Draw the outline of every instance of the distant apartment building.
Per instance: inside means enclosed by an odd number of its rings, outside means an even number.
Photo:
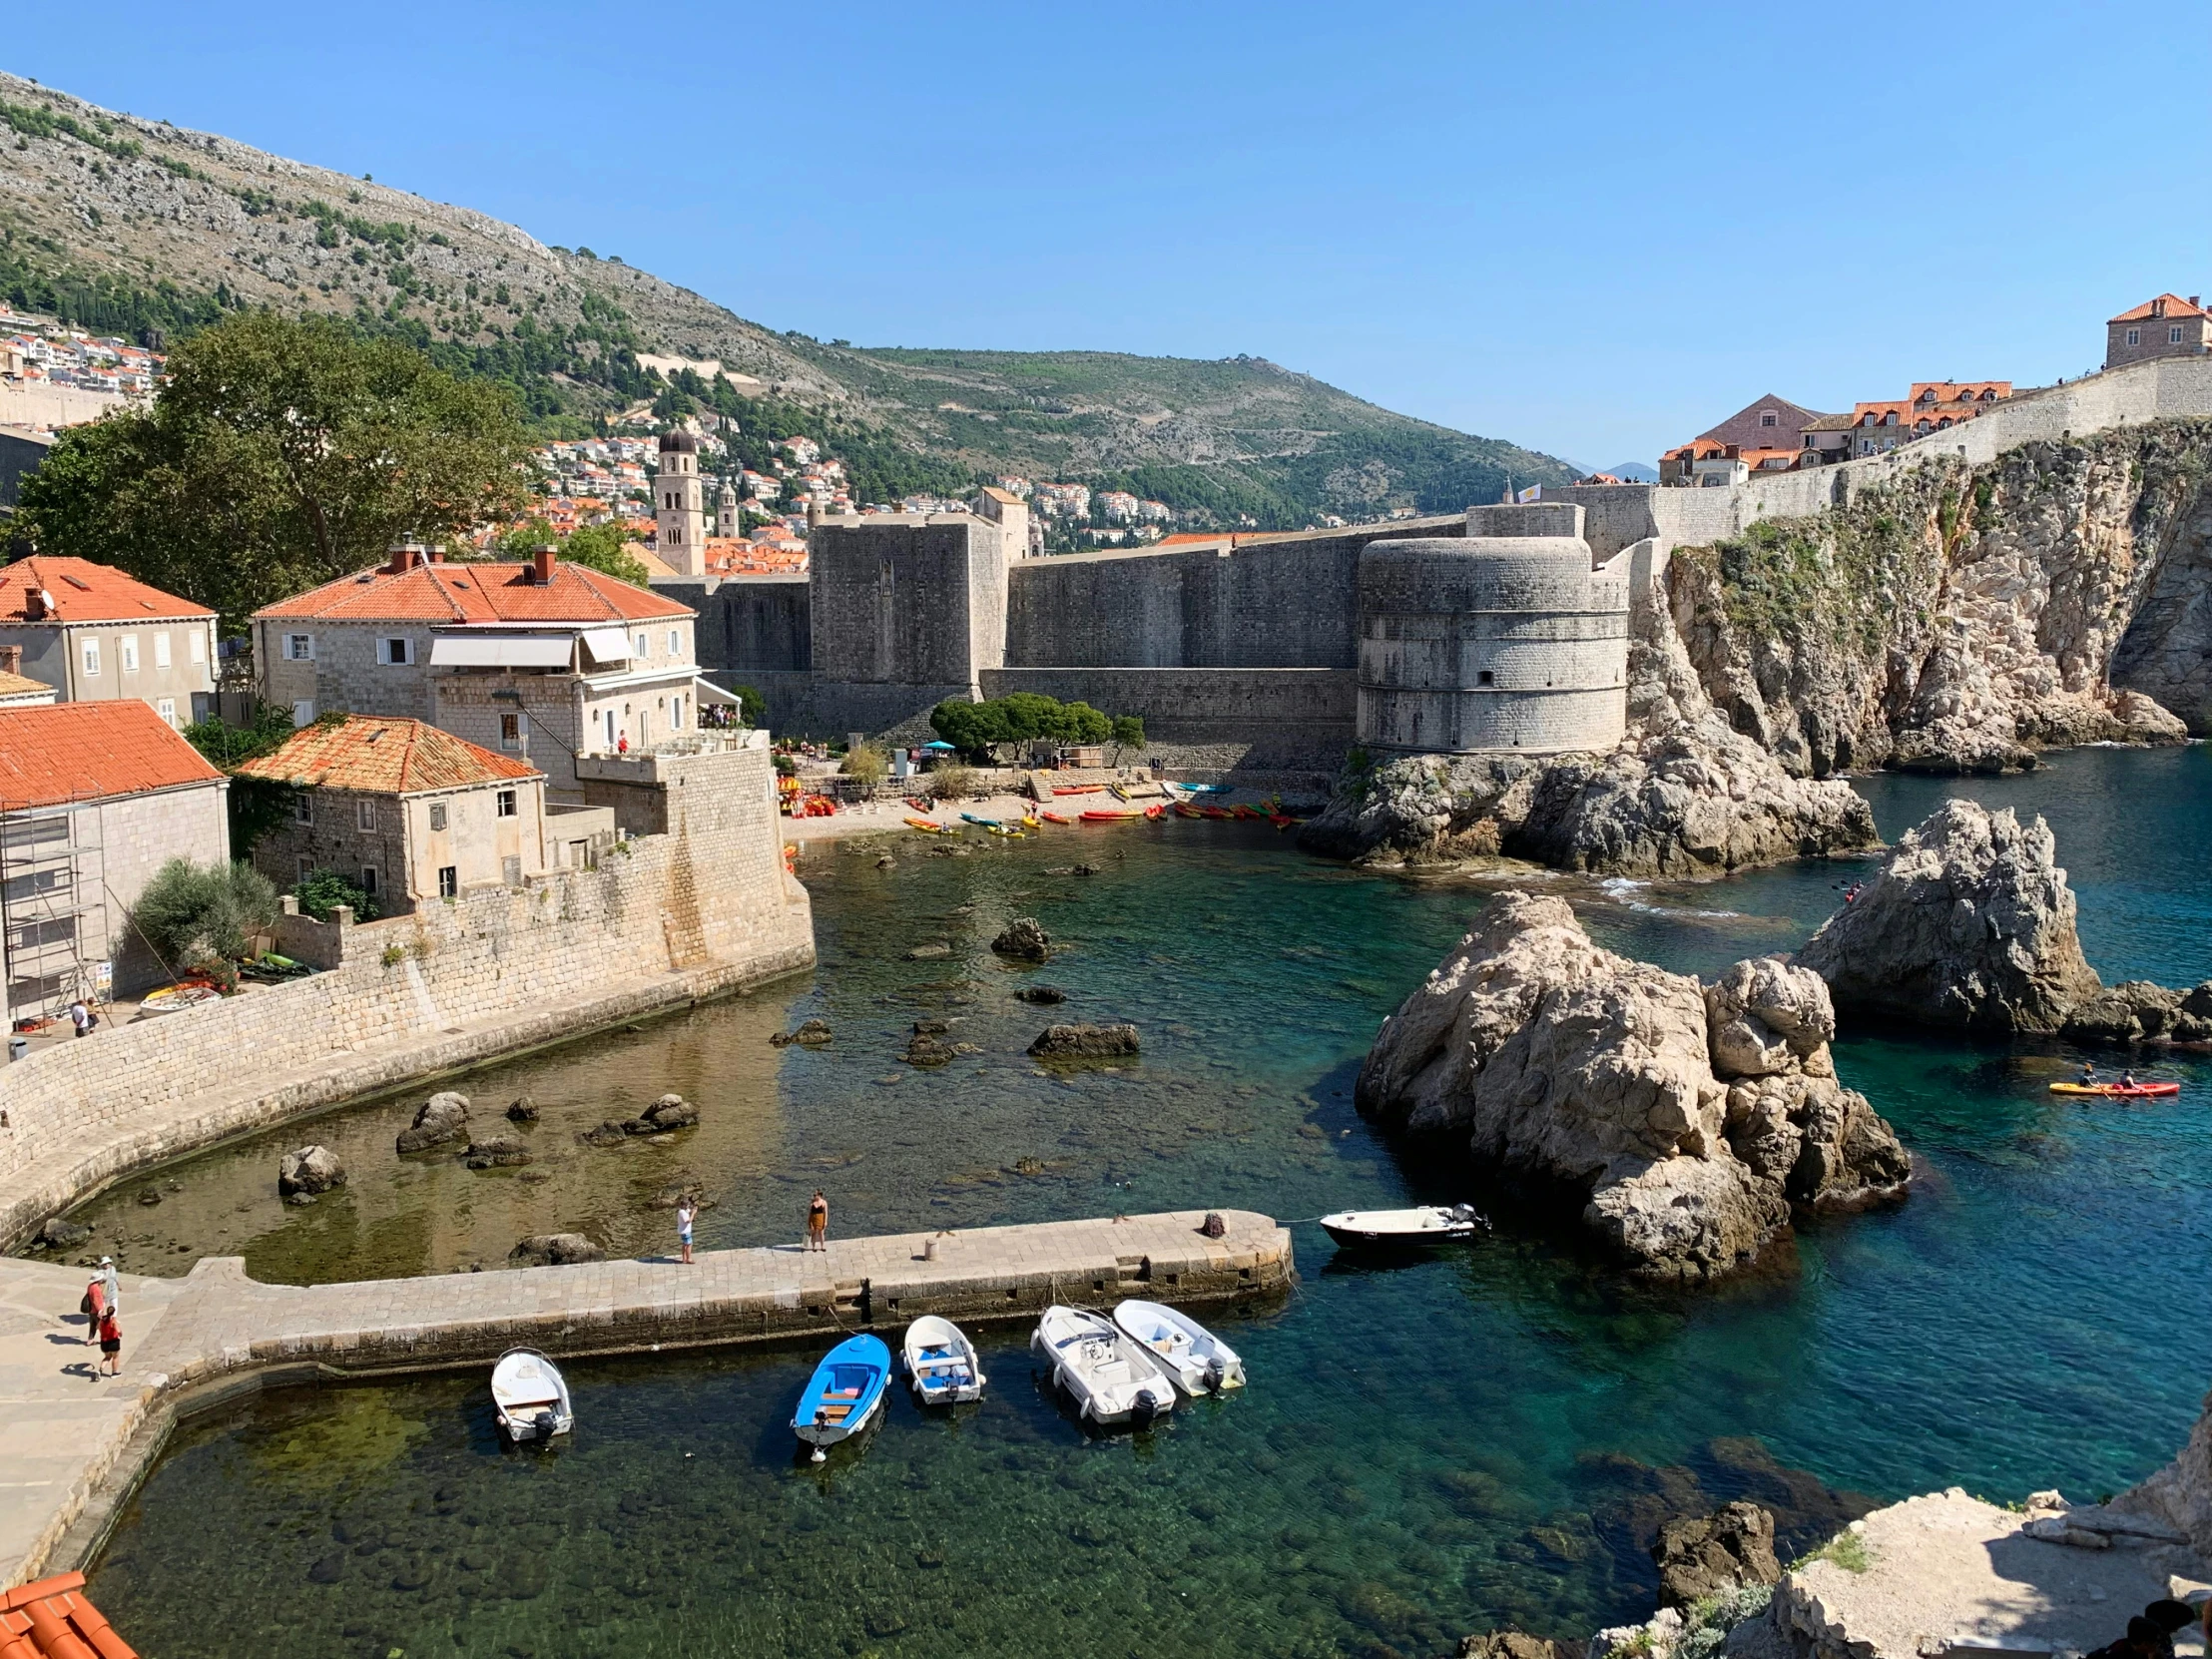
[[[61,702],[142,701],[170,726],[179,729],[213,710],[216,612],[153,587],[109,566],[75,558],[36,555],[0,568],[0,649],[20,652],[14,672],[53,687]]]
[[[2203,307],[2197,294],[2184,298],[2167,292],[2108,319],[2105,368],[2116,368],[2129,363],[2161,357],[2205,354],[2212,349],[2212,312]]]
[[[330,711],[420,719],[495,752],[538,765],[558,795],[575,791],[575,758],[651,749],[696,733],[699,703],[736,701],[699,677],[694,641],[695,611],[650,591],[542,551],[531,563],[450,563],[437,552],[409,545],[395,550],[387,563],[265,608],[252,618],[262,698],[289,708],[298,727]]]
[[[1846,434],[1852,458],[1886,453],[1901,444],[1936,433],[1976,417],[1981,411],[2011,396],[2011,381],[1963,382],[1915,382],[1904,399],[1856,403]]]

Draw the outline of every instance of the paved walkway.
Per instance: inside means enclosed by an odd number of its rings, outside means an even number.
[[[566,1356],[824,1335],[870,1325],[897,1326],[924,1312],[971,1319],[1029,1316],[1054,1301],[1102,1305],[1133,1294],[1164,1301],[1206,1301],[1282,1287],[1294,1272],[1290,1234],[1264,1215],[1228,1210],[1224,1237],[1206,1238],[1203,1211],[835,1241],[822,1254],[794,1246],[701,1253],[689,1267],[668,1258],[308,1287],[268,1286],[248,1279],[241,1258],[206,1258],[182,1281],[125,1276],[121,1308],[126,1342],[121,1379],[90,1381],[98,1351],[81,1345],[82,1270],[0,1258],[0,1588],[76,1564],[55,1555],[85,1507],[127,1487],[158,1443],[158,1429],[190,1391],[279,1366],[369,1372],[479,1364],[518,1344]]]

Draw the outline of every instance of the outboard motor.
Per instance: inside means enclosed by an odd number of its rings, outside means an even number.
[[[550,1409],[541,1409],[534,1418],[535,1433],[538,1438],[549,1441],[554,1437],[557,1424],[554,1412]]]
[[[1158,1414],[1158,1401],[1152,1388],[1148,1387],[1139,1393],[1132,1406],[1132,1424],[1140,1428],[1149,1426]]]

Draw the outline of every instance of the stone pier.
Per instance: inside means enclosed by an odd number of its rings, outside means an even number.
[[[97,1350],[81,1345],[83,1271],[22,1260],[0,1260],[0,1588],[79,1565],[97,1550],[114,1512],[158,1453],[177,1416],[240,1389],[335,1377],[484,1364],[514,1345],[570,1357],[838,1335],[866,1327],[895,1328],[926,1312],[971,1321],[1030,1317],[1054,1301],[1105,1307],[1126,1296],[1194,1304],[1286,1287],[1295,1271],[1289,1231],[1260,1214],[1224,1211],[1225,1235],[1209,1239],[1197,1211],[834,1241],[821,1254],[793,1246],[699,1253],[691,1266],[663,1258],[307,1287],[265,1285],[247,1278],[240,1258],[206,1258],[182,1281],[125,1276],[119,1310],[127,1342],[121,1378],[96,1380]]]

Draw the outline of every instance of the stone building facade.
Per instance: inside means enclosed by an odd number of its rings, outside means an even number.
[[[40,555],[0,568],[0,648],[20,651],[19,673],[54,687],[61,702],[87,702],[138,699],[176,730],[208,714],[213,708],[216,612],[140,582],[117,569],[85,560]]]
[[[2184,298],[2167,292],[2108,319],[2106,369],[2161,357],[2202,356],[2212,351],[2212,310],[2207,310],[2195,294]]]
[[[695,577],[703,572],[708,532],[704,501],[704,484],[698,470],[698,442],[690,433],[679,429],[664,432],[658,441],[659,460],[654,489],[657,524],[655,554],[673,573]]]

